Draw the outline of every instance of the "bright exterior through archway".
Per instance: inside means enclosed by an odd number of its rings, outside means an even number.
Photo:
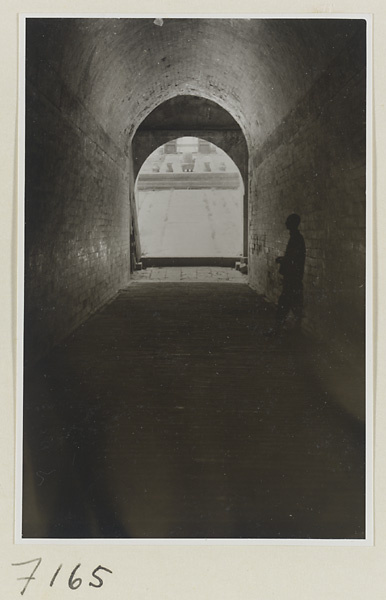
[[[209,142],[193,137],[182,137],[164,144],[149,156],[140,170],[137,181],[136,196],[142,257],[238,257],[242,255],[243,239],[243,184],[238,168],[225,152]]]

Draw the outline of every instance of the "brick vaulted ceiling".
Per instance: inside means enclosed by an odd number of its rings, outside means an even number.
[[[295,19],[164,19],[162,26],[154,25],[154,19],[96,19],[30,19],[27,32],[37,42],[30,45],[27,75],[31,74],[45,86],[50,86],[50,73],[60,76],[60,81],[81,101],[83,105],[99,122],[110,137],[121,147],[127,147],[141,122],[161,103],[178,95],[195,95],[214,101],[229,112],[244,132],[248,144],[258,145],[282,120],[308,90],[358,28],[359,22],[355,20]],[[58,80],[52,77],[52,85]]]

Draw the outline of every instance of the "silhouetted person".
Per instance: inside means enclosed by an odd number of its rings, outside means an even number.
[[[289,232],[290,236],[284,256],[276,258],[276,262],[280,264],[279,272],[283,277],[282,288],[282,292],[279,298],[276,316],[276,331],[281,329],[291,309],[295,317],[297,327],[300,327],[301,320],[303,315],[303,278],[306,250],[303,236],[298,229],[300,222],[300,217],[296,214],[292,214],[287,217],[285,224]]]

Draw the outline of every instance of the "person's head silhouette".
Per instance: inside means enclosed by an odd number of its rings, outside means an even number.
[[[289,231],[293,231],[297,230],[301,220],[299,215],[295,213],[293,213],[288,216],[285,223],[286,226]]]

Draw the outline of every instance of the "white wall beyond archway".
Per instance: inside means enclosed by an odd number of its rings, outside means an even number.
[[[136,192],[137,214],[142,256],[162,258],[167,257],[238,257],[243,255],[243,204],[244,188],[239,170],[231,158],[220,148],[210,145],[215,152],[207,155],[194,152],[194,146],[183,146],[196,138],[178,138],[177,143],[177,154],[164,154],[162,147],[151,154],[142,166],[137,179]],[[190,152],[193,148],[194,169],[192,173],[183,173],[182,161],[185,150]]]

